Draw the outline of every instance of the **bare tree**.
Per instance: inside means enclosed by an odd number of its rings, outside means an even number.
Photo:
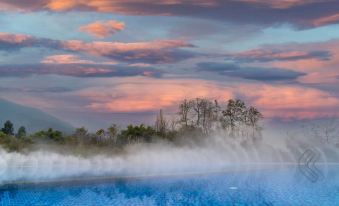
[[[252,106],[251,106],[247,109],[246,116],[246,122],[249,126],[254,127],[256,127],[259,120],[263,118],[263,116],[257,109]]]
[[[245,120],[246,126],[247,124],[250,128],[251,132],[251,136],[253,139],[259,137],[261,137],[261,132],[262,128],[260,127],[258,123],[263,117],[263,116],[255,107],[251,106],[246,110]]]
[[[215,118],[215,104],[207,99],[201,99],[200,103],[202,118],[202,126],[204,133],[208,134],[210,131],[214,122]]]
[[[175,131],[177,128],[178,124],[178,120],[174,117],[172,117],[169,123],[169,127],[171,131]]]
[[[211,101],[205,98],[198,98],[189,100],[186,99],[180,104],[179,109],[180,121],[183,127],[188,127],[197,129],[201,129],[205,134],[210,133],[211,130],[214,124],[219,121],[219,118],[220,108],[217,101]]]
[[[244,102],[238,99],[235,100],[231,99],[227,102],[226,108],[222,110],[217,100],[212,101],[208,99],[204,98],[194,98],[196,99],[189,100],[185,99],[179,106],[179,112],[180,122],[182,127],[188,127],[192,129],[200,129],[204,134],[208,134],[215,129],[222,128],[227,131],[229,135],[233,137],[237,136],[248,137],[252,137],[252,139],[255,137],[261,136],[261,128],[258,123],[264,116],[254,107],[247,107]]]
[[[200,123],[203,111],[202,112],[203,108],[204,100],[200,98],[196,98],[195,100],[192,100],[193,104],[193,108],[196,119],[195,122],[195,126],[198,127],[200,126]]]
[[[222,111],[223,117],[223,125],[225,129],[229,129],[230,130],[230,134],[231,136],[235,136],[236,130],[245,122],[246,108],[247,110],[245,103],[242,101],[237,99],[237,100],[230,99],[228,102],[226,109]]]
[[[180,117],[180,122],[186,127],[190,126],[189,125],[190,118],[189,115],[192,109],[192,105],[193,103],[190,99],[190,101],[186,99],[185,99],[180,103],[179,108],[179,113],[178,113]]]
[[[214,122],[215,121],[219,121],[220,119],[221,108],[217,100],[214,100],[213,115]]]
[[[167,127],[167,122],[163,115],[163,114],[162,110],[160,110],[158,115],[157,116],[155,125],[155,129],[156,131],[159,135],[164,137],[166,135]]]

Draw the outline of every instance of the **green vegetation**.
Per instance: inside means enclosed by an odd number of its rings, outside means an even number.
[[[202,98],[195,98],[197,99],[184,100],[180,102],[177,113],[166,118],[161,109],[157,116],[154,126],[140,125],[128,125],[125,129],[120,129],[115,123],[106,129],[100,129],[94,133],[90,133],[86,128],[82,127],[75,130],[73,134],[68,135],[53,129],[44,130],[31,134],[26,134],[26,128],[21,126],[15,134],[14,127],[10,121],[6,121],[0,133],[0,145],[9,151],[22,151],[34,149],[38,145],[42,144],[52,147],[67,149],[73,152],[81,152],[89,150],[96,151],[118,150],[127,145],[141,143],[150,143],[158,141],[165,141],[177,144],[188,139],[194,141],[206,140],[210,136],[216,133],[225,135],[225,138],[231,138],[236,139],[242,142],[252,142],[260,139],[262,129],[259,125],[259,121],[263,118],[262,114],[255,108],[251,106],[247,107],[243,101],[231,99],[222,106],[216,100],[212,101]]]
[[[14,135],[14,130],[13,125],[11,121],[6,121],[3,128],[1,130],[4,134],[9,135]]]
[[[22,138],[26,137],[27,133],[26,135],[26,128],[22,126],[18,129],[17,135],[15,135],[19,138]]]

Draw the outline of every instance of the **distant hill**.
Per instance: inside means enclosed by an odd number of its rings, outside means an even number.
[[[6,120],[10,120],[14,125],[16,131],[20,126],[25,126],[27,131],[31,133],[40,130],[45,129],[52,128],[68,133],[73,131],[73,127],[69,124],[60,120],[55,117],[35,108],[25,106],[21,105],[2,99],[0,99],[0,128]]]

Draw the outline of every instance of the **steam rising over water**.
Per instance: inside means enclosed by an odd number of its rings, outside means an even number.
[[[209,137],[204,144],[177,146],[167,143],[140,144],[128,146],[122,154],[116,155],[93,155],[89,157],[62,154],[57,152],[43,150],[43,149],[28,154],[10,153],[0,149],[0,183],[6,183],[16,181],[42,181],[103,176],[109,177],[154,175],[192,173],[199,173],[221,171],[239,169],[248,169],[254,165],[281,164],[297,164],[297,160],[305,148],[307,148],[310,141],[289,142],[280,138],[266,138],[262,142],[245,146],[236,141],[227,139],[221,135],[218,135],[213,137]],[[325,158],[326,154],[322,154],[320,161],[324,162],[329,160]],[[327,148],[323,151],[333,151]]]

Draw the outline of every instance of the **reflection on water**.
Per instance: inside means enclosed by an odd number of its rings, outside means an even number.
[[[0,191],[0,205],[6,206],[11,205],[16,206],[21,205],[25,206],[38,205],[79,205],[83,206],[104,205],[261,205],[280,205],[284,206],[289,205],[327,205],[331,206],[335,205],[339,205],[339,166],[327,166],[324,178],[316,182],[311,182],[300,172],[296,166],[284,167],[261,170],[250,170],[246,172],[232,172],[220,174],[151,178],[129,179],[123,179],[111,181],[89,182],[72,182],[56,184],[30,185],[19,185],[3,186]]]

